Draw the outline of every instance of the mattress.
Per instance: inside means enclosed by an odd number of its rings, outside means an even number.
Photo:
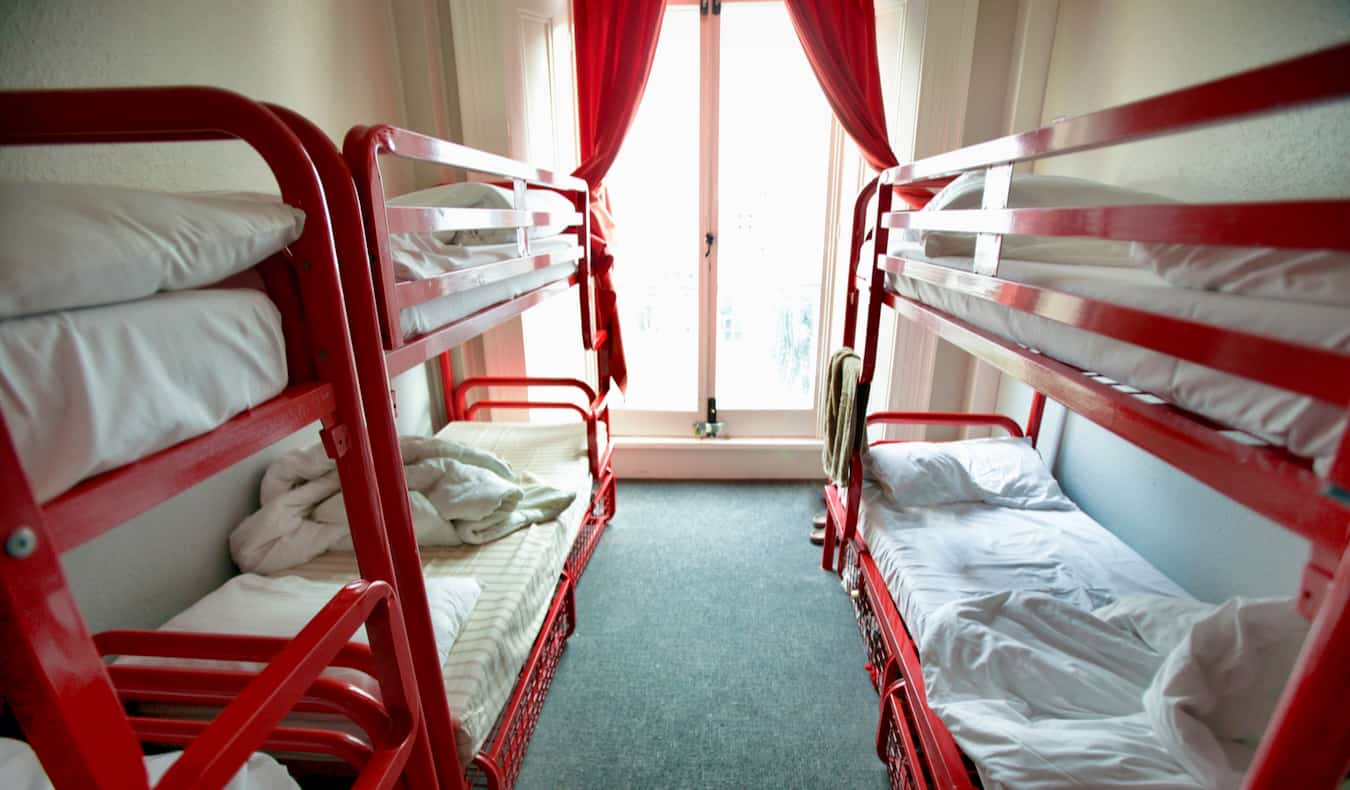
[[[1095,372],[1315,460],[1319,471],[1325,474],[1347,420],[1343,409],[1031,314],[914,279],[889,275],[890,287],[901,294],[946,311],[977,326],[1079,368]],[[1044,263],[1004,259],[999,266],[999,278],[1179,317],[1350,353],[1350,308],[1178,288],[1146,268]],[[931,262],[970,272],[969,258],[937,258]]]
[[[554,487],[578,492],[576,500],[557,520],[529,527],[482,546],[422,547],[421,554],[427,575],[472,576],[482,587],[480,599],[449,654],[443,672],[460,757],[465,766],[482,747],[513,688],[544,619],[565,562],[589,504],[591,489],[585,428],[583,423],[550,424],[461,422],[449,424],[437,436],[467,443],[501,456],[519,470],[525,470]],[[321,580],[342,580],[356,577],[355,557],[349,552],[331,552],[311,562],[283,573]]]
[[[566,278],[576,271],[576,261],[554,265],[437,298],[401,311],[400,320],[405,339],[413,338],[492,306],[515,298],[557,280]],[[391,255],[400,280],[407,280],[516,258],[519,254],[516,243],[467,246],[440,244],[425,234],[404,234],[391,238]],[[570,234],[530,241],[531,254],[565,251],[575,246],[575,237]]]
[[[0,738],[0,786],[9,790],[51,790],[53,784],[44,771],[35,753],[27,743],[9,738]],[[220,790],[299,790],[299,786],[284,767],[269,755],[260,752],[252,754]],[[159,782],[181,755],[181,750],[143,757],[147,778],[151,786]]]
[[[0,409],[38,501],[51,500],[87,477],[121,466],[215,428],[240,412],[262,404],[286,387],[288,376],[280,313],[263,292],[246,289],[210,289],[161,293],[135,301],[27,316],[0,322]]]
[[[1186,598],[1187,594],[1123,542],[1080,510],[1025,510],[978,503],[959,503],[927,508],[901,508],[890,501],[873,482],[864,483],[858,526],[911,635],[921,647],[929,615],[945,604],[999,592],[1040,592],[1087,612],[1131,595],[1153,595]]]

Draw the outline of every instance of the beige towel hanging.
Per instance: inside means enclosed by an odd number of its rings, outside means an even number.
[[[856,420],[855,412],[858,380],[862,367],[862,361],[858,354],[850,348],[842,347],[832,354],[828,367],[824,403],[819,415],[821,432],[824,438],[822,452],[823,469],[827,477],[842,486],[848,483],[850,460],[854,447]]]

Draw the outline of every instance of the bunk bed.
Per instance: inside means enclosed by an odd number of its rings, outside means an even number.
[[[408,523],[410,516],[389,378],[438,357],[449,424],[436,436],[485,450],[553,485],[579,495],[555,522],[529,527],[483,545],[423,548],[420,566],[405,572],[472,576],[482,581],[484,595],[445,665],[418,664],[418,676],[436,678],[419,686],[433,743],[450,744],[468,770],[443,786],[512,787],[559,658],[576,622],[573,592],[615,507],[608,410],[609,380],[606,333],[595,326],[593,279],[588,266],[589,217],[574,208],[587,205],[585,182],[390,126],[352,129],[341,155],[320,131],[295,114],[274,107],[305,142],[323,177],[335,228],[361,382],[369,411],[377,474],[386,518]],[[598,386],[570,378],[470,377],[452,386],[451,349],[548,298],[569,293],[577,287],[584,347],[593,358]],[[523,205],[528,186],[567,195],[571,211],[540,211],[411,205],[408,198],[385,201],[380,162],[388,156],[508,179],[515,206]],[[560,424],[474,422],[484,409],[561,409],[579,414],[580,421]],[[486,387],[564,388],[578,397],[544,401],[470,398]],[[516,242],[474,246],[442,245],[431,235],[486,228],[507,232]],[[341,578],[350,560],[332,553],[286,572],[313,578]],[[414,277],[396,250],[420,244],[418,262],[440,270]],[[413,637],[414,662],[435,656]]]
[[[42,267],[76,266],[79,280],[66,279],[57,311],[7,319],[7,352],[31,339],[31,322],[45,322],[65,340],[35,347],[50,367],[6,368],[7,412],[0,423],[0,530],[6,547],[0,558],[0,692],[5,723],[33,749],[48,780],[62,788],[146,788],[148,771],[158,787],[220,787],[243,769],[260,782],[258,749],[282,755],[294,765],[345,763],[362,787],[435,787],[434,759],[422,720],[407,631],[419,625],[407,621],[390,553],[416,545],[384,528],[323,188],[300,141],[275,114],[254,101],[220,89],[186,87],[14,92],[0,93],[0,145],[15,146],[241,140],[259,154],[277,180],[283,204],[303,212],[303,229],[249,273],[251,286],[232,280],[206,289],[137,294],[100,305],[126,282],[95,273],[106,257],[42,261]],[[89,634],[61,566],[60,556],[316,421],[323,444],[350,496],[344,500],[359,571],[293,638],[130,630]],[[151,420],[99,423],[102,398],[120,407],[137,396],[168,410],[153,385],[168,380],[176,397],[219,398],[203,421],[168,426]],[[236,379],[262,378],[243,403],[215,392],[216,378],[194,390],[185,353]],[[80,455],[31,439],[82,431],[121,431],[125,443],[91,438]],[[347,719],[361,734],[285,721],[291,711],[320,711]],[[211,720],[145,713],[141,704],[203,705],[219,711]],[[326,673],[329,667],[344,667],[375,678],[378,696]],[[53,421],[46,407],[11,407],[45,397],[61,402],[61,413],[87,415],[83,422]],[[208,254],[219,238],[209,234],[174,252],[183,263]],[[172,665],[183,660],[260,664],[257,671]],[[77,472],[51,477],[52,455],[78,459]],[[177,757],[143,759],[143,746],[183,749]],[[88,234],[93,222],[66,227],[70,238]],[[25,760],[26,746],[6,742],[6,754]],[[126,392],[103,391],[115,373]],[[349,641],[364,625],[369,646]],[[93,238],[111,257],[116,241]],[[270,347],[250,357],[237,347]],[[94,301],[68,302],[76,290]]]
[[[847,482],[825,486],[829,522],[821,567],[841,574],[853,603],[882,705],[876,747],[895,787],[971,787],[981,776],[928,702],[920,656],[921,627],[902,615],[902,579],[884,570],[878,534],[864,527],[867,426],[897,423],[992,427],[1036,442],[1047,395],[1309,541],[1310,554],[1295,601],[1312,628],[1242,782],[1249,787],[1330,787],[1345,778],[1350,745],[1343,666],[1350,655],[1350,552],[1346,551],[1350,510],[1350,441],[1344,429],[1350,386],[1343,293],[1330,305],[1289,293],[1288,278],[1246,292],[1219,277],[1235,247],[1326,251],[1311,271],[1331,279],[1312,284],[1315,293],[1345,274],[1347,199],[1203,205],[1136,199],[1113,205],[1054,202],[1016,206],[1019,163],[1336,101],[1350,96],[1350,44],[886,170],[858,196],[850,261],[859,274],[847,283],[845,345],[854,345],[862,300],[868,305],[855,434]],[[1033,388],[1035,394],[1025,427],[1002,415],[883,412],[863,417],[875,365],[879,313],[885,306]],[[1178,245],[1207,277],[1206,290],[1166,281],[1152,272],[1111,272],[1094,280],[1092,260],[1047,263],[1000,254],[1023,234],[1135,243],[1132,255],[1144,245]],[[951,184],[965,173],[983,173],[974,205],[950,210],[892,211],[891,192],[897,188]],[[958,255],[931,254],[920,233],[964,233],[972,248]],[[1240,404],[1258,403],[1260,415],[1235,414],[1227,400],[1236,391]],[[1323,314],[1342,317],[1330,331],[1316,332]],[[1174,376],[1161,384],[1149,365],[1164,365]],[[1271,428],[1282,418],[1284,427],[1304,421],[1302,433]]]

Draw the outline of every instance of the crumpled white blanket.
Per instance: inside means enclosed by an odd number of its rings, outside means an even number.
[[[1001,593],[949,603],[932,613],[920,652],[928,701],[979,770],[985,788],[1127,787],[1132,788],[1238,787],[1308,630],[1290,600],[1231,600],[1217,607],[1189,600],[1141,596],[1125,598],[1091,614],[1038,593]]]
[[[571,504],[577,494],[549,487],[527,473],[517,473],[504,461],[491,454],[458,442],[426,437],[401,437],[400,441],[415,531],[420,545],[435,546],[488,543],[525,526],[554,519]],[[265,473],[260,490],[261,509],[243,521],[230,535],[229,543],[233,560],[245,572],[274,573],[306,562],[327,551],[352,549],[336,466],[320,444],[282,456]]]

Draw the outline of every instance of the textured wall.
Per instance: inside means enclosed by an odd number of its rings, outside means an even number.
[[[405,122],[400,55],[390,3],[361,0],[258,0],[159,2],[48,0],[0,0],[0,87],[17,88],[209,83],[286,105],[306,115],[338,141],[354,123]],[[307,429],[66,556],[65,566],[92,626],[154,626],[222,581],[232,572],[225,546],[225,535],[256,506],[256,484],[269,461],[285,450],[316,441],[316,429]],[[184,190],[225,189],[275,190],[275,184],[259,157],[242,144],[212,143],[0,150],[0,178],[110,183]],[[409,433],[430,424],[425,380],[419,369],[400,379],[400,426]]]
[[[1350,38],[1350,3],[1334,0],[1273,3],[1250,0],[1135,0],[1107,3],[1091,0],[1061,0],[1045,96],[1043,121],[1115,105],[1318,49]],[[1081,506],[1198,597],[1215,601],[1235,595],[1293,595],[1307,544],[1092,423],[1071,413],[1064,422],[1053,464],[1064,488]],[[1040,162],[1038,172],[1079,176],[1159,192],[1184,200],[1243,200],[1350,195],[1350,159],[1345,156],[1350,137],[1350,107],[1341,105]],[[1000,395],[1000,409],[1021,419],[1027,396],[1025,386],[1005,379]]]
[[[1124,103],[1319,49],[1350,39],[1350,3],[1343,0],[1299,0],[1275,3],[1267,0],[1131,0],[1127,2],[1061,1],[1042,115],[1043,122]],[[1341,104],[1040,162],[1037,172],[1083,176],[1121,185],[1160,192],[1181,200],[1288,198],[1344,194],[1350,179],[1350,157],[1345,157],[1350,126],[1350,105]]]

